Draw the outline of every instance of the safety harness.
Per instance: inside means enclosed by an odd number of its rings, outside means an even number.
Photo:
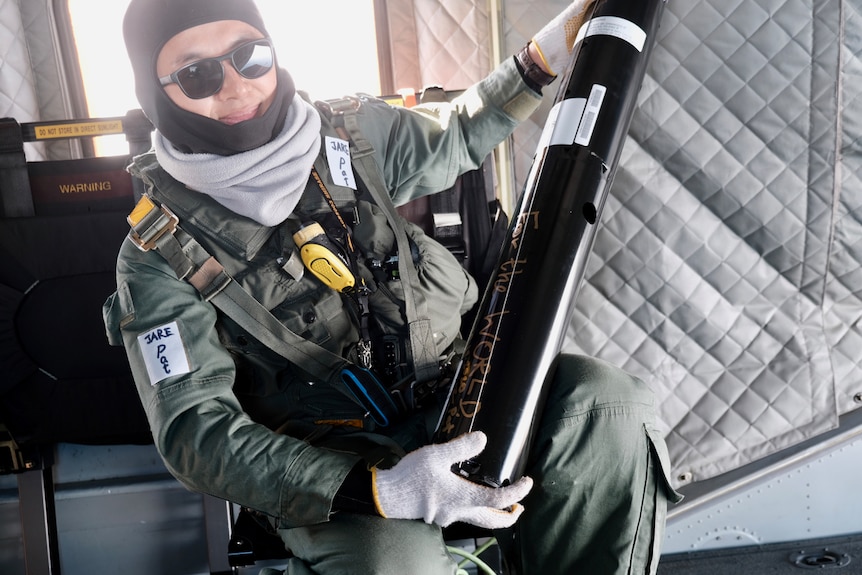
[[[154,250],[166,260],[179,278],[191,284],[206,301],[210,302],[263,344],[318,380],[327,382],[362,406],[377,425],[386,426],[396,419],[405,406],[396,404],[390,393],[367,366],[357,365],[290,330],[238,283],[224,268],[194,237],[183,230],[176,215],[166,206],[157,202],[149,194],[144,194],[127,219],[131,227],[129,237],[142,251]],[[359,99],[350,97],[316,104],[341,137],[349,142],[354,172],[382,211],[395,235],[398,255],[408,254],[398,258],[398,272],[402,282],[410,353],[415,381],[421,384],[438,378],[440,374],[439,361],[424,296],[412,287],[419,284],[405,228],[383,183],[383,179],[373,158],[373,147],[361,134],[356,116],[361,103]],[[285,270],[297,264],[294,260],[284,263]]]
[[[318,107],[330,121],[339,135],[350,143],[354,170],[371,194],[374,201],[383,211],[389,225],[395,234],[398,258],[398,268],[404,290],[404,300],[409,332],[409,341],[416,381],[428,381],[439,376],[439,364],[426,302],[418,291],[412,289],[418,282],[417,270],[408,256],[411,251],[405,228],[388,193],[379,169],[373,158],[374,149],[360,131],[357,114],[362,102],[358,98],[348,97],[340,99],[317,103]]]

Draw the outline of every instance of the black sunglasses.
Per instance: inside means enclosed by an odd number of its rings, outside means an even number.
[[[268,72],[274,64],[274,53],[270,39],[264,38],[243,44],[226,54],[218,57],[202,59],[186,65],[167,76],[159,78],[161,85],[166,86],[173,83],[177,84],[186,96],[192,99],[201,99],[214,95],[221,90],[224,79],[224,70],[222,64],[223,60],[229,60],[238,73],[246,78],[251,79],[259,78]]]

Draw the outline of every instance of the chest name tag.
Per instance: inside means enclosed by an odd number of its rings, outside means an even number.
[[[337,138],[326,136],[325,141],[326,153],[329,167],[334,184],[341,185],[356,190],[357,188],[352,167],[348,141]]]
[[[191,372],[184,345],[177,322],[175,321],[139,335],[138,340],[150,380],[151,385],[155,385],[169,377],[181,375]]]

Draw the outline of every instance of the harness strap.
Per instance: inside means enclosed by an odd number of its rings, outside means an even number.
[[[268,347],[303,369],[318,380],[332,383],[341,388],[341,372],[351,364],[347,360],[300,336],[288,328],[231,277],[221,264],[202,247],[194,238],[179,227],[177,220],[164,205],[157,205],[145,194],[128,219],[132,229],[129,238],[144,251],[154,249],[166,260],[179,278],[187,281],[197,289],[200,294]]]
[[[353,150],[354,168],[362,181],[366,184],[374,200],[383,210],[389,224],[395,235],[398,254],[398,268],[402,281],[404,300],[409,332],[409,341],[416,381],[423,382],[438,378],[440,374],[439,364],[426,302],[420,293],[411,288],[418,283],[418,274],[409,255],[411,251],[405,228],[388,193],[379,169],[373,158],[374,148],[361,133],[356,113],[361,102],[353,97],[324,103],[329,109],[323,109],[334,123],[345,132]]]

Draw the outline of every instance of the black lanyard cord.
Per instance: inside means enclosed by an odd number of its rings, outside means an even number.
[[[357,262],[357,251],[353,242],[351,229],[346,224],[335,202],[316,169],[312,167],[311,173],[327,203],[344,230],[348,253],[347,257],[351,271],[358,282],[358,286],[346,292],[352,299],[358,307],[359,317],[360,341],[358,345],[358,362],[362,367],[370,368],[372,361],[369,321],[370,311],[368,300],[370,290],[367,286],[364,278],[360,275]]]
[[[356,250],[353,244],[351,231],[344,220],[335,202],[318,173],[316,168],[312,167],[311,173],[327,203],[341,225],[344,229],[346,237],[348,250],[350,254],[351,259],[355,261],[356,255]]]

